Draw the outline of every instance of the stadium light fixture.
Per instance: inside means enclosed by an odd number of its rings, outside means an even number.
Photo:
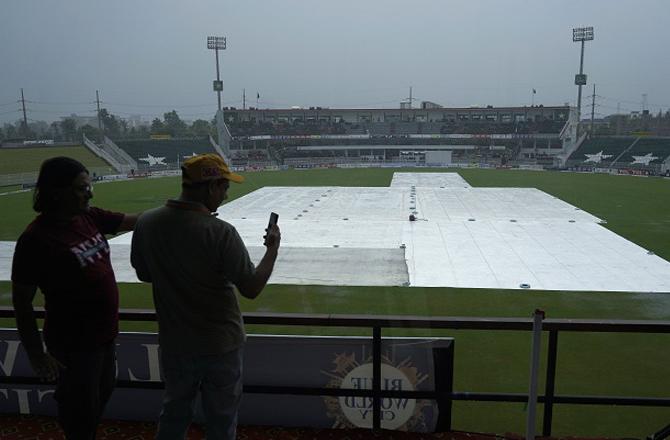
[[[582,27],[580,28],[573,28],[573,41],[575,42],[586,41],[590,41],[594,39],[594,32],[593,27]]]
[[[224,50],[226,49],[226,37],[207,36],[207,48],[209,49]]]
[[[573,42],[581,42],[580,68],[579,73],[575,75],[575,83],[578,87],[577,112],[578,123],[577,130],[577,136],[579,136],[579,125],[581,122],[581,110],[582,90],[582,86],[587,84],[587,75],[583,74],[584,54],[585,42],[590,41],[594,39],[594,28],[591,26],[585,27],[573,28]]]
[[[221,110],[221,93],[223,89],[223,83],[220,79],[219,59],[218,54],[218,50],[225,50],[227,44],[226,37],[208,36],[207,39],[207,48],[215,51],[216,63],[216,79],[213,83],[213,90],[217,92],[218,110]]]

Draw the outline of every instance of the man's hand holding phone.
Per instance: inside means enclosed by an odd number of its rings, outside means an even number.
[[[265,231],[267,235],[264,235],[264,244],[269,250],[272,249],[276,251],[279,247],[281,239],[281,235],[279,227],[277,226],[278,218],[278,214],[273,212],[270,215],[268,226]]]

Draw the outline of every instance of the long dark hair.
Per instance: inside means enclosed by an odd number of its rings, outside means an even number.
[[[42,163],[33,196],[33,209],[37,212],[41,213],[53,211],[56,209],[58,202],[55,196],[57,191],[69,186],[81,172],[89,173],[85,166],[76,160],[68,157],[55,157],[46,160]]]

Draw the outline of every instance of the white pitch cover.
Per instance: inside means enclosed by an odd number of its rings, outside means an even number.
[[[670,263],[608,230],[600,219],[547,193],[531,188],[472,188],[457,173],[395,173],[390,187],[263,187],[218,208],[219,217],[235,226],[248,247],[253,260],[258,262],[263,254],[262,237],[271,211],[277,212],[282,233],[282,249],[270,283],[324,285],[445,287],[589,291],[670,292]],[[113,264],[119,282],[138,282],[129,263],[130,233],[111,239]],[[0,279],[9,280],[13,242],[0,243]]]

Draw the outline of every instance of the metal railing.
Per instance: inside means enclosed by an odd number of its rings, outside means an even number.
[[[532,318],[437,317],[311,314],[249,312],[244,314],[245,325],[271,325],[282,326],[367,328],[372,330],[373,358],[373,390],[283,386],[266,386],[244,385],[244,393],[367,397],[373,400],[373,429],[379,429],[381,420],[381,398],[392,398],[432,399],[437,401],[440,414],[435,431],[449,431],[451,427],[451,405],[453,401],[528,402],[528,395],[524,393],[492,393],[453,391],[450,381],[436,380],[434,391],[394,391],[381,389],[381,352],[382,330],[391,328],[414,329],[486,330],[499,331],[532,331]],[[555,382],[558,353],[558,336],[560,332],[629,333],[670,333],[670,321],[614,320],[564,319],[545,319],[541,329],[549,334],[546,375],[544,395],[538,396],[538,402],[544,404],[542,436],[551,436],[554,408],[555,404],[606,405],[618,405],[652,407],[670,407],[670,397],[614,396],[561,395],[555,394]],[[120,321],[153,322],[157,319],[154,310],[122,310],[119,315]],[[138,383],[127,381],[119,381],[119,387],[146,388],[162,388],[162,383]],[[36,378],[7,377],[1,378],[0,383],[38,383]],[[0,318],[10,318],[14,316],[12,307],[0,307]],[[44,318],[44,309],[36,309],[37,318]],[[436,370],[436,379],[440,373]]]

